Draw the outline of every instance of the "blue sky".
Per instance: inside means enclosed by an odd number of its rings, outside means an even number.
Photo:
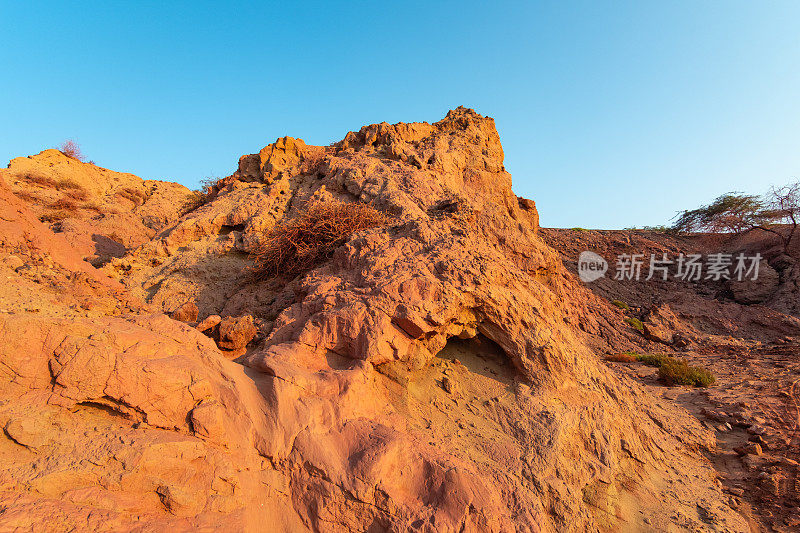
[[[537,200],[543,226],[610,228],[667,223],[678,209],[695,207],[729,190],[758,192],[800,176],[800,2],[676,1],[587,2],[265,3],[181,2],[0,2],[0,118],[0,163],[76,138],[87,157],[106,167],[195,187],[202,177],[230,175],[240,155],[254,152],[283,134],[300,137],[312,144],[329,144],[367,123],[438,120],[451,108],[464,105],[495,118],[517,194]]]

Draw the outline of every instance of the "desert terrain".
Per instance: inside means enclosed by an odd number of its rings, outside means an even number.
[[[516,196],[493,119],[461,106],[434,123],[367,124],[327,147],[284,136],[231,164],[236,171],[199,191],[99,167],[54,149],[12,159],[0,178],[0,531],[542,531],[800,531],[798,488],[800,401],[800,239],[785,252],[769,233],[675,235],[653,230],[542,229],[534,200]],[[578,256],[588,249],[610,260],[621,254],[758,253],[763,258],[757,281],[614,280],[611,275],[587,284],[578,279]],[[709,370],[714,382],[699,387],[670,382],[646,355],[671,358]]]

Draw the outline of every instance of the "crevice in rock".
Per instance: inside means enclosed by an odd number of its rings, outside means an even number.
[[[243,232],[245,229],[245,224],[244,223],[240,224],[231,225],[223,224],[219,230],[219,235],[227,235],[234,231]]]
[[[114,417],[121,418],[137,423],[146,421],[146,413],[134,407],[125,404],[112,398],[105,396],[105,397],[78,402],[75,407],[79,408],[96,409]]]

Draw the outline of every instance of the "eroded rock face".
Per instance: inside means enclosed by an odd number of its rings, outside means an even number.
[[[264,339],[242,358],[256,383],[264,415],[263,434],[252,443],[277,471],[299,521],[313,530],[540,531],[670,527],[746,531],[745,520],[725,505],[711,469],[698,450],[713,445],[713,435],[683,412],[657,403],[637,385],[610,372],[587,346],[587,340],[614,329],[615,320],[593,317],[593,296],[566,274],[556,253],[538,239],[535,205],[514,196],[493,120],[461,107],[437,123],[368,125],[331,147],[312,147],[288,137],[240,160],[240,168],[212,202],[188,214],[151,241],[105,268],[133,292],[169,313],[191,298],[198,303],[200,321],[211,316],[255,316]],[[394,223],[354,234],[325,264],[288,282],[277,279],[253,283],[246,274],[252,252],[270,227],[290,220],[312,202],[330,200],[367,202],[394,216]],[[200,438],[224,436],[212,397],[188,418]],[[186,509],[187,517],[201,506],[168,489],[159,491],[168,509]]]
[[[759,262],[758,275],[755,280],[748,278],[741,280],[730,280],[729,286],[735,301],[744,304],[750,304],[763,303],[776,293],[780,284],[780,276],[765,260]]]
[[[143,307],[142,301],[132,297],[120,284],[93,268],[81,258],[80,254],[62,234],[55,234],[44,224],[39,221],[34,213],[25,202],[13,194],[0,175],[0,273],[0,313],[12,313],[27,312],[49,317],[115,315],[127,312],[139,312]]]
[[[289,507],[289,499],[278,492],[287,481],[257,452],[258,443],[268,438],[260,412],[262,403],[253,381],[246,377],[239,366],[223,360],[212,341],[190,327],[159,314],[107,319],[48,320],[33,316],[0,314],[0,332],[4,341],[0,347],[0,423],[7,438],[0,438],[0,521],[7,527],[29,530],[128,530],[135,527],[187,530],[205,527],[254,531],[259,520],[272,520],[288,529],[303,527],[297,518],[286,512],[279,517],[275,507]],[[25,331],[24,338],[13,333]]]

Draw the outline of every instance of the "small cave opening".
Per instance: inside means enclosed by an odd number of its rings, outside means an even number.
[[[445,346],[420,369],[405,371],[395,363],[387,363],[378,371],[385,375],[387,396],[397,411],[406,417],[409,427],[432,445],[450,447],[457,438],[459,445],[488,460],[495,449],[506,449],[515,445],[513,435],[507,434],[508,420],[521,416],[517,398],[517,393],[520,377],[512,361],[499,345],[481,333],[470,339],[449,338]]]
[[[480,333],[470,339],[461,339],[457,337],[451,337],[443,349],[437,354],[437,358],[453,364],[463,366],[472,373],[487,379],[507,385],[514,381],[518,373],[516,368],[507,354],[497,343]]]
[[[219,235],[227,235],[234,231],[243,232],[245,228],[245,224],[243,222],[242,224],[230,225],[222,225],[219,231]]]

